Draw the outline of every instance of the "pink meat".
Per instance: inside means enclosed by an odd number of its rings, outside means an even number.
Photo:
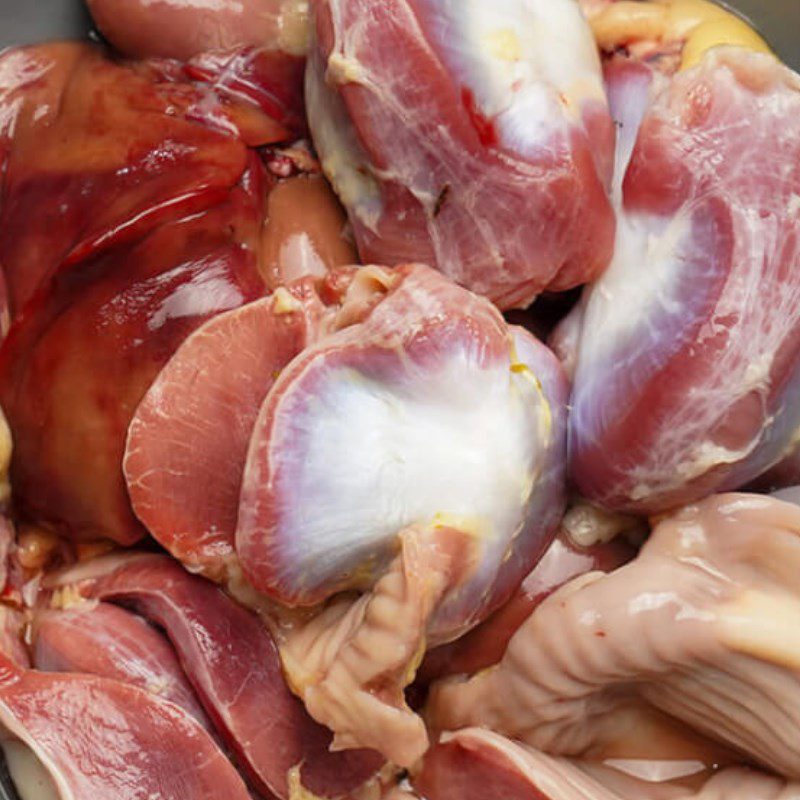
[[[45,765],[60,796],[72,800],[139,800],[143,797],[156,797],[160,800],[207,800],[211,797],[223,797],[227,800],[249,800],[250,796],[242,780],[206,731],[187,713],[173,704],[163,702],[144,690],[117,681],[85,675],[55,675],[23,670],[3,658],[0,682],[0,725],[13,737],[17,737]]]
[[[484,526],[480,573],[472,577],[468,593],[494,586],[476,605],[452,586],[454,599],[436,614],[439,640],[467,627],[506,598],[552,536],[563,506],[563,481],[566,380],[553,355],[522,329],[509,328],[491,304],[455,286],[428,268],[408,266],[393,271],[375,267],[330,272],[316,287],[306,279],[265,299],[216,318],[189,337],[157,379],[137,411],[129,432],[125,471],[134,510],[155,537],[189,567],[239,590],[241,570],[256,589],[292,604],[312,605],[346,586],[365,590],[378,579],[392,556],[391,539],[407,526],[460,517],[454,526]],[[434,478],[441,482],[452,469],[462,474],[443,495],[433,485],[420,502],[418,486],[427,482],[431,453],[441,462]],[[336,460],[352,462],[378,484],[365,488],[350,482],[345,470],[329,470]],[[320,585],[306,589],[272,585],[274,572],[285,569],[290,584],[303,570]],[[450,443],[459,425],[478,427],[455,451]],[[479,465],[503,454],[505,468],[489,473]],[[341,403],[353,404],[353,425],[336,408]],[[355,581],[347,576],[365,558],[372,560]],[[325,548],[331,539],[341,542],[333,560]],[[282,471],[274,482],[263,477],[274,464]],[[397,422],[409,428],[408,443],[395,432]],[[298,491],[293,469],[298,468],[307,490]],[[271,507],[283,514],[282,526],[270,520]],[[420,425],[430,434],[414,435]]]
[[[249,46],[198,53],[184,67],[185,74],[193,80],[210,86],[220,96],[228,99],[245,100],[253,105],[285,129],[284,138],[289,139],[307,135],[307,129],[303,99],[303,79],[305,68],[305,58],[265,46],[262,39],[253,46]],[[252,144],[269,144],[266,141]]]
[[[155,536],[188,566],[226,584],[249,602],[260,601],[239,579],[241,569],[256,590],[268,592],[287,605],[313,605],[348,587],[364,592],[314,614],[301,625],[295,619],[280,648],[290,683],[314,717],[334,730],[336,747],[372,746],[399,763],[411,764],[427,745],[423,724],[406,708],[402,691],[413,678],[421,649],[459,634],[504,600],[550,539],[563,510],[566,382],[555,357],[523,329],[509,328],[494,307],[423,266],[406,266],[393,270],[371,267],[331,274],[316,287],[331,304],[326,310],[308,279],[208,323],[185,342],[148,393],[131,427],[125,469],[135,510]],[[462,543],[457,557],[440,569],[417,553],[445,548],[451,532]],[[274,587],[265,570],[286,570],[288,583]],[[378,480],[376,486],[351,483],[353,470]],[[454,437],[472,425],[477,430],[454,450]],[[495,462],[495,453],[506,461],[500,469],[487,472],[483,464]],[[426,531],[425,545],[417,544],[412,531]],[[420,487],[428,483],[433,480],[419,506]],[[302,586],[317,574],[317,586]]]
[[[106,603],[87,602],[63,610],[47,609],[36,613],[34,629],[33,658],[35,668],[45,672],[77,672],[111,678],[137,686],[181,707],[205,728],[211,731],[211,726],[183,672],[173,649],[161,633],[135,614]]]
[[[0,605],[0,653],[16,665],[24,669],[31,667],[31,657],[25,642],[25,635],[28,623],[27,617],[24,611],[7,605]]]
[[[630,725],[630,704],[654,708],[784,776],[800,778],[800,696],[800,647],[793,631],[800,616],[800,603],[795,576],[800,560],[800,508],[760,495],[732,494],[714,496],[662,520],[635,560],[609,574],[595,573],[574,579],[538,606],[512,639],[500,664],[467,680],[451,679],[433,687],[427,720],[438,729],[451,730],[479,724],[550,753],[583,757],[610,748],[639,750],[650,737],[641,724]]]
[[[306,37],[304,27],[304,4],[296,0],[177,0],[159,0],[154,3],[147,0],[87,0],[95,24],[116,48],[127,55],[139,58],[164,57],[186,60],[200,53],[243,46],[269,46],[302,52]]]
[[[444,737],[441,743],[430,751],[413,785],[426,800],[579,800],[792,800],[800,791],[800,784],[745,768],[730,768],[691,783],[698,787],[693,789],[683,781],[647,781],[625,774],[607,766],[552,757],[515,743],[489,731],[477,729],[466,729]],[[653,762],[653,767],[664,772],[681,765]]]
[[[476,628],[454,642],[430,651],[420,667],[419,679],[424,685],[448,675],[474,674],[500,661],[511,638],[539,604],[554,591],[573,578],[594,571],[610,571],[629,561],[635,553],[634,549],[624,541],[616,540],[586,548],[578,547],[562,531],[518,588],[510,600]]]
[[[589,29],[573,0],[552,0],[539,4],[507,0],[489,7],[481,1],[417,0],[377,4],[364,0],[325,0],[316,4],[316,47],[312,47],[306,83],[309,123],[323,166],[349,213],[363,260],[393,265],[415,261],[435,265],[452,279],[506,308],[525,306],[545,288],[564,289],[590,280],[603,270],[611,257],[615,223],[606,190],[610,184],[614,134],[603,91],[600,64]]]
[[[522,329],[510,329],[490,303],[459,288],[431,269],[407,265],[394,271],[363,269],[349,291],[354,295],[365,282],[374,284],[365,308],[358,313],[358,301],[346,302],[339,318],[350,323],[305,350],[284,369],[264,401],[254,428],[243,479],[235,550],[252,585],[289,605],[313,605],[344,589],[366,590],[379,578],[394,555],[398,534],[409,525],[436,523],[465,530],[481,542],[474,572],[445,596],[428,630],[433,640],[444,641],[474,624],[508,597],[548,544],[563,511],[563,463],[566,381],[553,355]],[[504,460],[489,472],[481,465]]]
[[[580,491],[592,501],[611,508],[654,512],[747,484],[784,455],[799,425],[800,335],[798,264],[800,260],[800,79],[771,56],[733,48],[715,48],[696,67],[677,74],[656,93],[643,119],[622,187],[622,212],[613,264],[586,297],[578,347],[570,431],[572,475]],[[635,81],[626,81],[628,100],[642,94]]]
[[[461,800],[583,800],[621,800],[622,796],[609,790],[594,777],[583,772],[578,764],[548,756],[518,745],[492,732],[475,729],[466,729],[448,736],[428,754],[414,783],[415,788],[428,800],[447,800],[457,797]],[[647,792],[648,787],[639,781],[628,780],[626,785],[639,790],[635,800],[660,800],[679,796],[673,793]]]
[[[94,22],[108,41],[123,54],[137,58],[176,59],[186,63],[186,72],[192,79],[211,84],[217,92],[227,97],[246,98],[267,113],[270,117],[299,135],[305,131],[303,103],[303,78],[308,37],[308,7],[302,0],[161,0],[154,4],[148,0],[87,0]]]
[[[314,338],[322,305],[308,280],[272,297],[259,300],[210,320],[187,339],[161,371],[137,409],[129,429],[123,467],[134,513],[161,544],[194,571],[200,570],[221,581],[235,558],[234,542],[242,475],[250,438],[262,402],[281,370]]]
[[[211,583],[185,572],[176,562],[160,555],[134,555],[127,557],[98,560],[61,577],[61,582],[74,584],[84,596],[102,600],[123,602],[166,631],[188,678],[213,723],[259,791],[286,799],[289,794],[288,772],[299,766],[301,783],[320,797],[339,798],[360,786],[381,766],[382,759],[370,752],[329,753],[331,733],[313,722],[284,683],[278,652],[268,630],[256,616],[235,603]]]

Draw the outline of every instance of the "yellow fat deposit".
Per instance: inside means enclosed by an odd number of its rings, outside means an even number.
[[[771,49],[764,39],[739,17],[709,0],[621,0],[604,6],[589,18],[596,40],[603,49],[612,50],[617,46],[636,41],[653,41],[667,43],[684,42],[680,69],[688,69],[696,65],[707,51],[715,47],[725,45],[744,47],[752,51],[771,53]]]

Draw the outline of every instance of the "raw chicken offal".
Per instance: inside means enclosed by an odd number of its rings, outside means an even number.
[[[798,288],[800,165],[800,78],[771,55],[748,47],[718,46],[693,57],[693,67],[665,75],[649,64],[614,56],[607,70],[613,113],[623,124],[617,167],[618,226],[614,257],[608,270],[586,293],[574,317],[563,326],[556,340],[574,371],[570,440],[570,472],[577,489],[591,501],[607,508],[653,514],[715,493],[745,487],[793,449],[800,418],[798,399]]]
[[[0,51],[0,747],[19,800],[792,800],[800,799],[800,435],[800,80],[743,19],[705,0],[86,0],[102,40],[31,45]]]
[[[305,90],[310,127],[324,169],[350,215],[362,259],[389,265],[419,261],[436,267],[453,280],[507,308],[527,306],[543,289],[562,290],[590,281],[606,267],[612,254],[615,221],[607,194],[613,165],[614,133],[603,89],[601,67],[590,31],[574,0],[535,3],[528,0],[503,0],[497,3],[414,0],[377,4],[362,0],[326,0],[315,4],[315,38],[309,58]]]

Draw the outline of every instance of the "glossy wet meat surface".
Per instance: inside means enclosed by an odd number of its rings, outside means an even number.
[[[705,0],[501,0],[497,2],[300,0],[90,0],[106,44],[49,43],[0,52],[0,742],[21,800],[245,797],[286,800],[785,800],[800,796],[798,606],[796,291],[800,80],[745,23]]]

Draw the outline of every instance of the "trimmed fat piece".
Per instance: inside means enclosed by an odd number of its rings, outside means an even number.
[[[796,576],[800,565],[800,507],[764,496],[735,494],[713,497],[660,522],[638,557],[631,563],[607,575],[596,573],[577,578],[543,602],[513,637],[500,665],[467,681],[453,680],[434,686],[428,718],[437,729],[452,730],[471,725],[485,726],[555,754],[580,756],[595,748],[608,747],[619,732],[617,714],[633,700],[647,704],[787,777],[800,778],[800,648],[795,631],[800,615]]]
[[[495,301],[502,308],[525,307],[544,289],[561,290],[592,280],[607,266],[613,249],[614,217],[607,195],[613,162],[614,135],[603,89],[600,63],[590,30],[574,0],[505,0],[489,4],[479,0],[404,0],[380,4],[367,0],[323,0],[315,5],[315,31],[306,78],[306,94],[310,128],[325,171],[349,213],[362,260],[391,265],[410,262],[430,263],[460,284]]]
[[[656,80],[621,187],[621,211],[614,260],[581,303],[577,352],[566,356],[576,363],[570,429],[570,471],[579,491],[594,503],[613,509],[654,513],[700,499],[710,493],[743,487],[778,461],[795,440],[800,421],[800,303],[800,213],[800,78],[770,55],[729,47],[717,47],[705,54],[697,65],[666,80]],[[612,101],[634,128],[639,120],[627,103],[640,103],[648,82],[639,70],[611,65]],[[562,346],[575,330],[569,326],[561,331]]]
[[[305,350],[283,370],[264,401],[253,431],[243,478],[235,547],[245,572],[255,588],[288,605],[313,605],[343,590],[369,590],[395,555],[400,531],[412,525],[439,525],[464,532],[473,539],[473,566],[440,601],[428,631],[434,641],[451,639],[502,603],[547,547],[564,509],[563,467],[566,381],[555,356],[522,329],[509,328],[490,303],[459,288],[428,267],[406,266],[395,270],[367,269],[356,275],[340,315],[341,328]]]

